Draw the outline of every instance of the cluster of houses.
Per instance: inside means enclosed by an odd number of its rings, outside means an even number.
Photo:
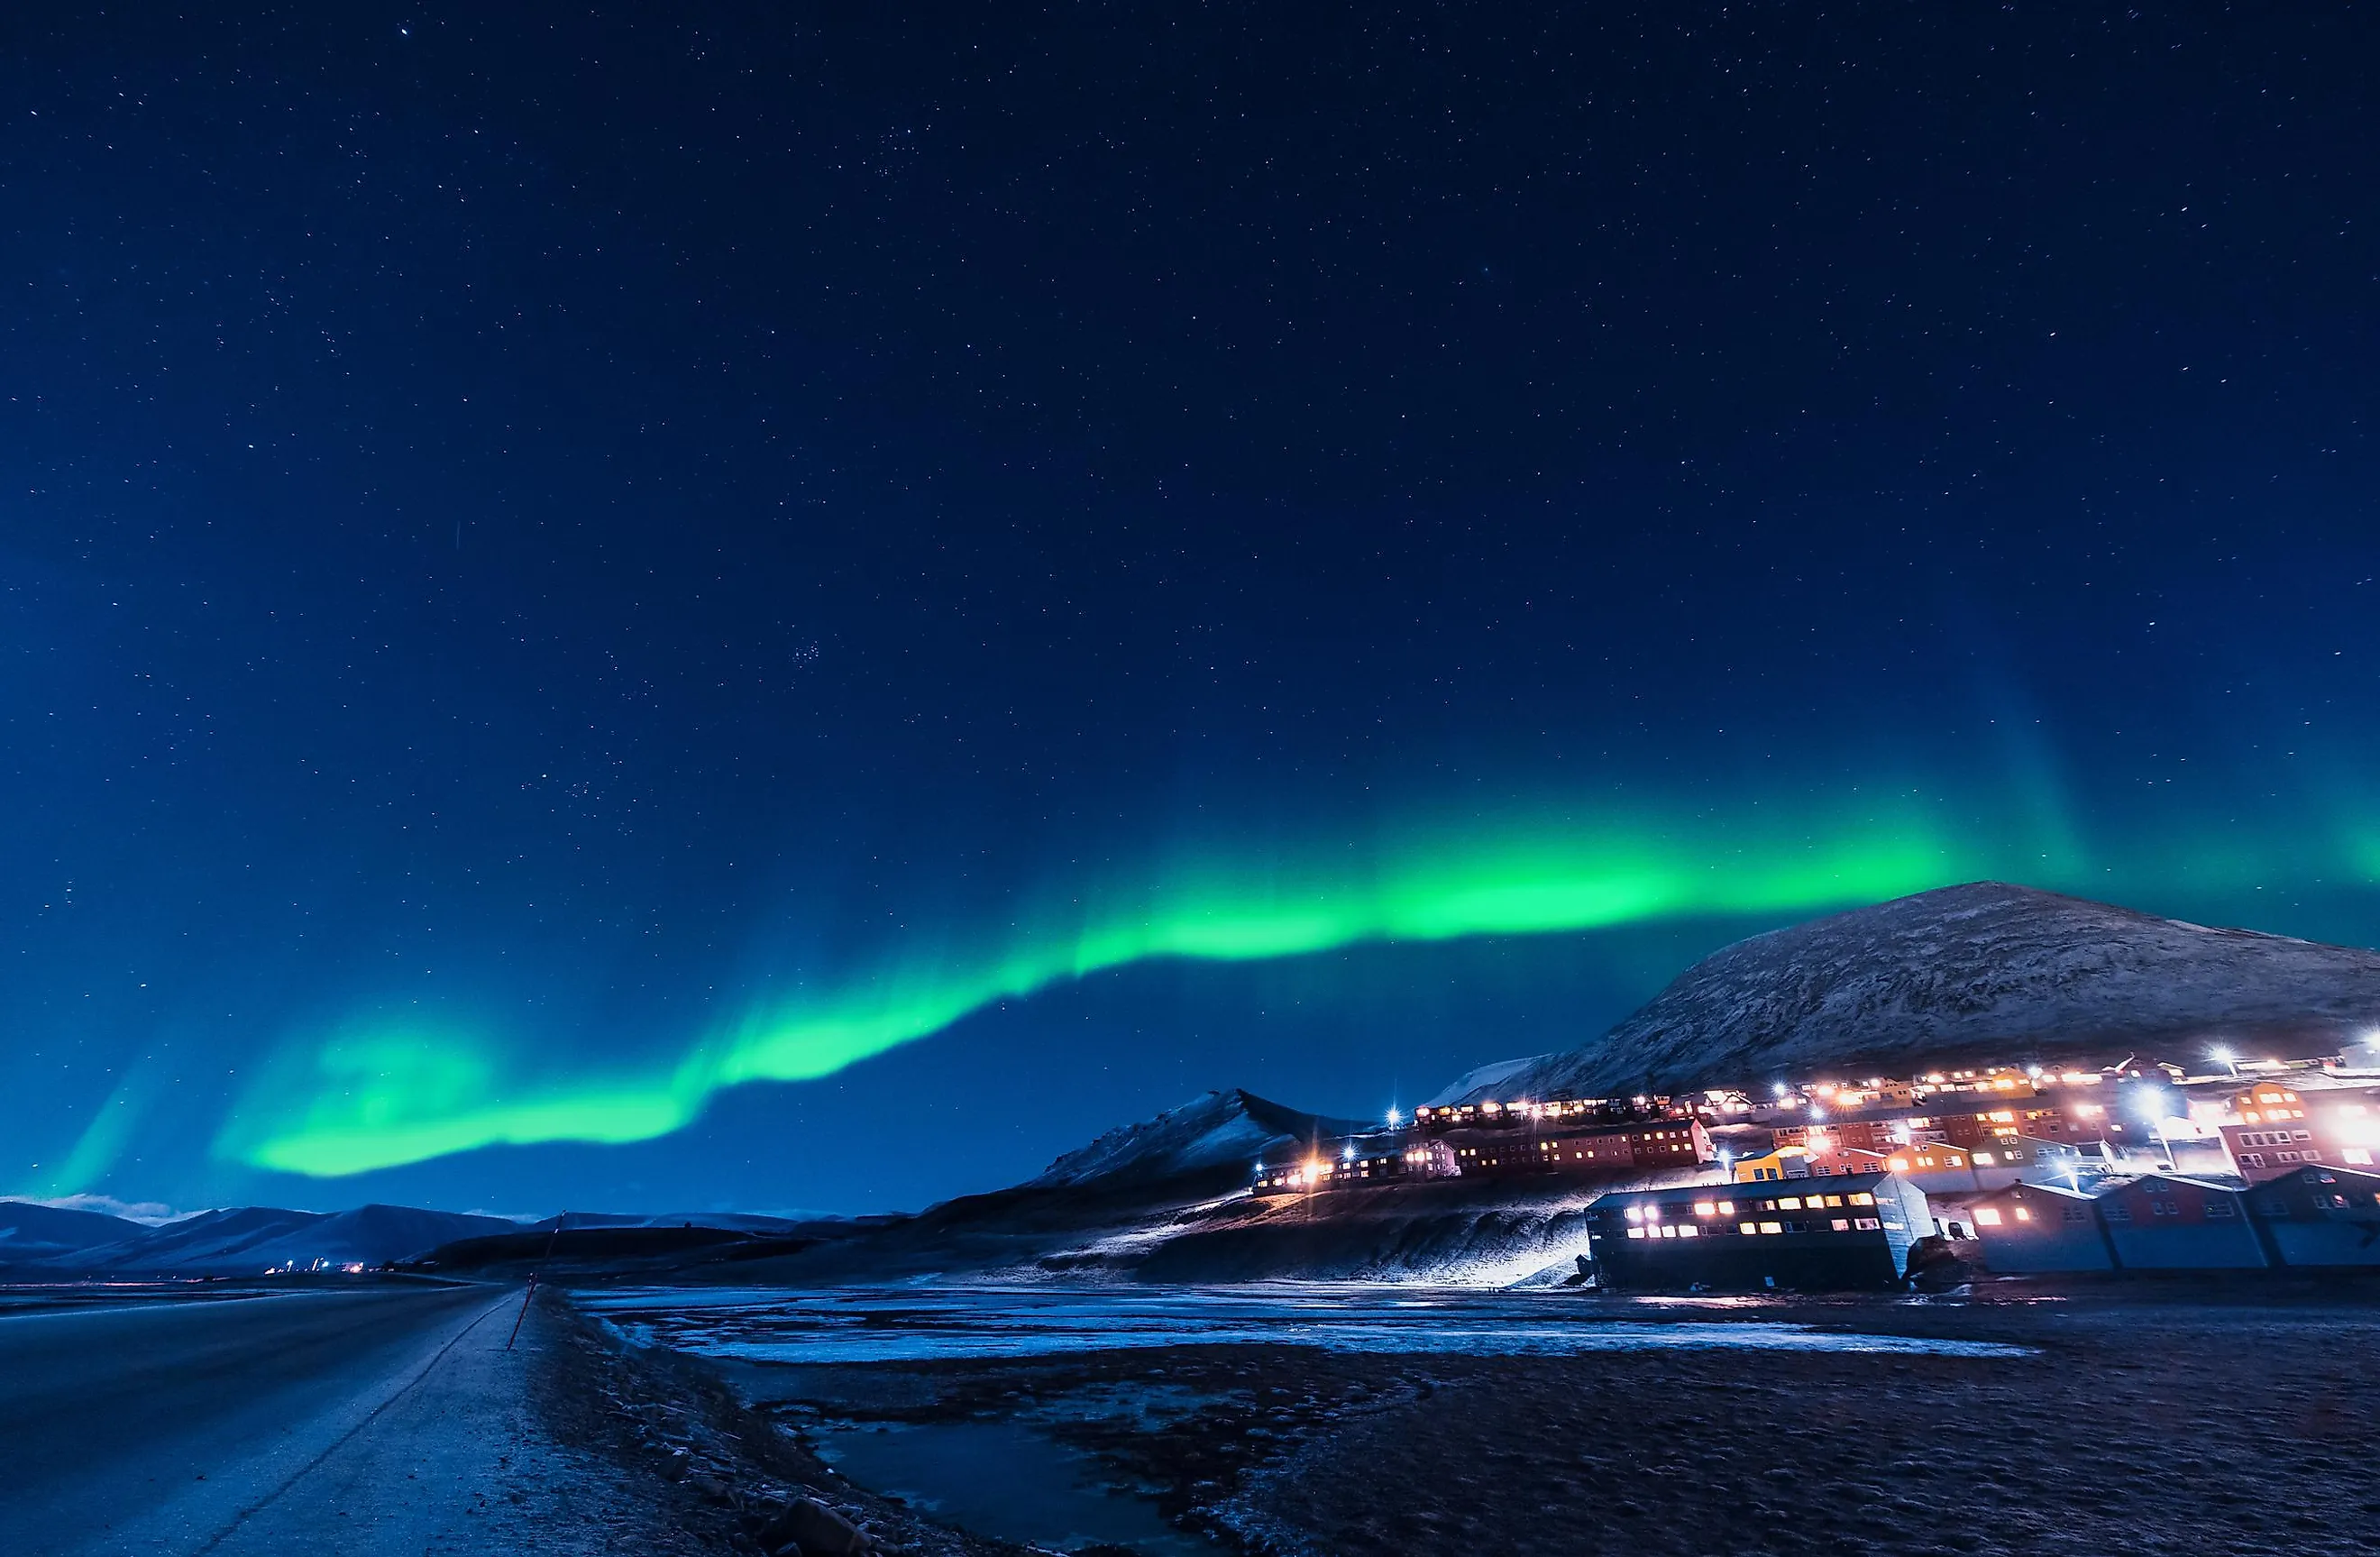
[[[2095,1067],[1990,1066],[1898,1079],[1776,1085],[1765,1095],[1716,1090],[1683,1099],[1464,1101],[1426,1107],[1378,1132],[1294,1144],[1258,1162],[1256,1194],[1316,1196],[1406,1180],[1548,1174],[1613,1187],[1587,1207],[1591,1255],[1599,1281],[1613,1287],[1853,1287],[1899,1283],[1917,1240],[1936,1235],[1996,1274],[2380,1267],[2380,1068],[2350,1066],[2342,1057],[2243,1063],[2218,1052],[2214,1074],[2130,1057]]]

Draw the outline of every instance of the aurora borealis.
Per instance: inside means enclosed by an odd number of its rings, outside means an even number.
[[[1120,914],[1110,908],[1069,933],[1049,929],[954,967],[886,971],[815,1003],[759,1012],[698,1042],[664,1073],[539,1089],[513,1098],[487,1062],[484,1041],[416,1033],[391,1043],[334,1044],[322,1051],[312,1097],[267,1121],[238,1150],[255,1166],[326,1176],[389,1167],[496,1143],[638,1141],[684,1127],[716,1090],[751,1081],[814,1081],[899,1044],[928,1037],[990,1004],[1150,958],[1233,961],[1299,956],[1372,941],[1404,942],[1597,930],[1641,919],[1688,915],[1773,915],[1852,905],[1967,878],[1969,861],[1934,838],[1885,824],[1791,849],[1682,850],[1676,840],[1611,838],[1598,848],[1559,826],[1488,849],[1443,839],[1362,882],[1324,877],[1229,881],[1219,873]]]
[[[1471,1064],[1586,1039],[1718,943],[1815,913],[1986,875],[2292,935],[2380,943],[2380,733],[2374,120],[2338,22],[1658,9],[1520,19],[1481,12],[990,17],[932,6],[838,17],[697,6],[670,13],[46,18],[11,64],[8,394],[0,403],[1,836],[0,1192],[161,1202],[882,1209],[1012,1182],[1097,1132],[1225,1085],[1350,1115],[1415,1101]]]

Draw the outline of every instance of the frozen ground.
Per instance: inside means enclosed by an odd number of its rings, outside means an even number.
[[[1253,1287],[1134,1289],[994,1285],[893,1286],[789,1293],[772,1289],[630,1289],[581,1296],[580,1303],[638,1344],[656,1344],[710,1358],[789,1363],[897,1363],[1037,1357],[1160,1346],[1232,1344],[1294,1345],[1375,1355],[1563,1356],[1599,1352],[1718,1348],[1820,1353],[1918,1353],[1974,1356],[2022,1356],[2022,1349],[1995,1342],[1846,1331],[1786,1320],[1726,1318],[1724,1308],[1642,1308],[1620,1319],[1572,1292],[1521,1294],[1281,1283]]]

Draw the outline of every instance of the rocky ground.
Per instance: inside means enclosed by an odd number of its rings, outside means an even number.
[[[1118,1482],[1153,1490],[1171,1521],[1227,1551],[1279,1557],[1399,1557],[1426,1551],[1533,1554],[1819,1552],[1846,1547],[1961,1557],[2242,1550],[2380,1552],[2380,1465],[2368,1454],[2368,1428],[2380,1413],[2380,1306],[2359,1295],[2237,1295],[2182,1288],[2010,1300],[1788,1302],[1703,1310],[1861,1330],[2009,1342],[2033,1349],[2022,1358],[1716,1351],[1603,1353],[1566,1357],[1369,1356],[1285,1346],[1192,1346],[995,1363],[710,1368],[621,1354],[591,1330],[578,1333],[571,1430],[676,1478],[687,1528],[729,1550],[753,1551],[756,1521],[805,1488],[892,1550],[947,1553],[1019,1551],[965,1537],[843,1483],[799,1445],[808,1426],[829,1418],[917,1422],[1016,1418],[1099,1455]]]
[[[773,1557],[839,1557],[864,1551],[889,1557],[1007,1557],[1022,1549],[937,1526],[898,1504],[844,1482],[765,1415],[747,1406],[710,1368],[667,1353],[629,1350],[550,1292],[540,1299],[540,1316],[556,1331],[536,1387],[549,1429],[565,1445],[601,1457],[640,1484],[650,1500],[649,1550],[678,1554],[770,1554]]]

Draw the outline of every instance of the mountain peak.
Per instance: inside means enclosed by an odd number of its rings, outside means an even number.
[[[1900,1070],[1971,1061],[2073,1056],[2107,1048],[2197,1050],[2221,1039],[2327,1045],[2380,1019],[2380,954],[2235,929],[2211,928],[2020,885],[1981,881],[1930,891],[1750,937],[1706,956],[1599,1040],[1520,1066],[1480,1095],[1613,1095],[1640,1091],[1666,1092],[1873,1067]]]
[[[1029,1185],[1043,1187],[1146,1182],[1227,1169],[1244,1175],[1263,1150],[1289,1140],[1353,1133],[1366,1126],[1299,1112],[1240,1089],[1214,1091],[1141,1122],[1111,1130],[1086,1146],[1061,1157]]]

